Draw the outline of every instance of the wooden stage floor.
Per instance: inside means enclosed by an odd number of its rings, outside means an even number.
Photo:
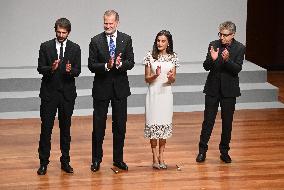
[[[106,134],[104,144],[104,156],[100,171],[95,173],[90,172],[91,154],[92,117],[74,117],[72,126],[71,163],[75,172],[72,176],[60,171],[60,158],[58,122],[56,122],[53,132],[51,156],[47,174],[39,177],[36,173],[39,163],[37,151],[40,129],[40,119],[0,120],[0,189],[50,189],[79,190],[83,189],[110,190],[131,190],[136,189],[151,190],[155,189],[159,190],[218,189],[230,190],[235,189],[284,189],[284,109],[263,109],[261,110],[244,110],[236,111],[234,119],[230,154],[233,160],[231,164],[225,164],[220,161],[218,146],[221,132],[220,128],[221,122],[220,115],[217,116],[216,124],[209,143],[209,148],[205,163],[199,164],[195,162],[198,149],[198,143],[203,116],[202,112],[174,113],[174,129],[173,136],[167,142],[165,153],[165,160],[169,167],[167,170],[152,170],[151,165],[152,160],[150,146],[148,140],[144,139],[143,133],[144,125],[144,115],[129,115],[128,119],[125,146],[125,159],[130,171],[116,174],[111,170],[112,164],[112,148],[111,117],[108,118]],[[283,101],[283,73],[272,73],[268,77],[271,83],[280,87],[280,100]],[[181,171],[177,171],[176,164],[180,167]]]

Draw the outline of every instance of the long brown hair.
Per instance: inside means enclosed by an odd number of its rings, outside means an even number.
[[[171,55],[174,54],[173,49],[173,43],[172,36],[170,32],[166,30],[163,30],[161,31],[157,34],[153,45],[152,56],[153,58],[157,60],[158,58],[159,51],[157,47],[157,41],[159,36],[163,36],[163,35],[167,38],[168,42],[169,43],[167,49],[166,47],[166,52]]]

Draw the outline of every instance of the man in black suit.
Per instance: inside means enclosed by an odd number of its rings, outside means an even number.
[[[127,70],[131,70],[134,66],[134,56],[131,37],[128,35],[117,31],[117,27],[119,22],[119,16],[117,12],[113,10],[109,10],[105,12],[103,17],[104,21],[104,32],[101,33],[92,38],[89,47],[89,52],[88,67],[91,72],[95,73],[92,92],[94,109],[93,114],[92,150],[92,160],[91,171],[95,172],[99,170],[103,155],[103,151],[102,146],[105,134],[106,122],[109,104],[111,101],[112,111],[112,122],[113,144],[113,165],[124,170],[128,170],[128,167],[123,160],[123,149],[126,130],[127,112],[127,97],[131,94],[129,84],[127,73]]]
[[[219,105],[221,106],[222,130],[221,139],[219,146],[221,160],[226,163],[230,163],[231,159],[228,153],[230,148],[229,145],[231,138],[233,115],[235,110],[236,98],[241,95],[240,92],[238,73],[242,70],[242,66],[245,52],[245,46],[234,39],[236,28],[235,24],[230,21],[227,21],[219,25],[219,31],[218,35],[220,39],[210,43],[206,59],[203,64],[204,69],[209,72],[204,89],[205,97],[205,104],[204,119],[201,132],[199,144],[199,153],[196,159],[197,162],[204,162],[206,157],[206,153],[208,149],[208,145],[207,145],[211,135]]]
[[[76,95],[75,77],[78,77],[81,71],[81,51],[79,46],[66,38],[69,36],[71,29],[71,24],[69,20],[65,18],[59,18],[55,24],[55,28],[56,38],[48,41],[41,44],[39,52],[38,65],[37,71],[43,75],[40,91],[41,104],[40,108],[41,124],[41,131],[38,152],[39,152],[40,166],[37,172],[40,175],[45,175],[49,161],[51,145],[51,136],[57,109],[58,107],[58,116],[60,132],[60,147],[62,155],[60,158],[61,166],[62,170],[68,173],[73,173],[73,169],[70,165],[70,155],[69,155],[71,136],[70,137],[71,117],[73,113]]]

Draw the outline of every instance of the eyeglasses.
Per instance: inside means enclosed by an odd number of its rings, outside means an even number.
[[[221,36],[226,37],[227,37],[233,34],[234,33],[224,34],[219,32],[218,35],[219,37],[223,37]]]

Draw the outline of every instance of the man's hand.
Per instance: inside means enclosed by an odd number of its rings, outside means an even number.
[[[71,72],[71,65],[69,61],[69,59],[66,65],[66,72],[69,73]]]
[[[56,59],[52,65],[52,71],[55,71],[58,67],[58,66],[60,63],[60,59],[57,60]]]
[[[225,48],[222,52],[221,54],[223,59],[223,60],[227,62],[229,59],[229,51]]]
[[[114,63],[114,58],[112,56],[109,60],[109,62],[107,64],[107,68],[110,69],[113,67]]]
[[[121,63],[121,54],[123,53],[119,53],[119,54],[116,59],[116,63],[115,64],[117,68],[120,67]]]
[[[213,46],[211,46],[210,50],[211,56],[214,62],[218,57],[219,49],[218,47],[217,50],[218,51],[215,51]]]

